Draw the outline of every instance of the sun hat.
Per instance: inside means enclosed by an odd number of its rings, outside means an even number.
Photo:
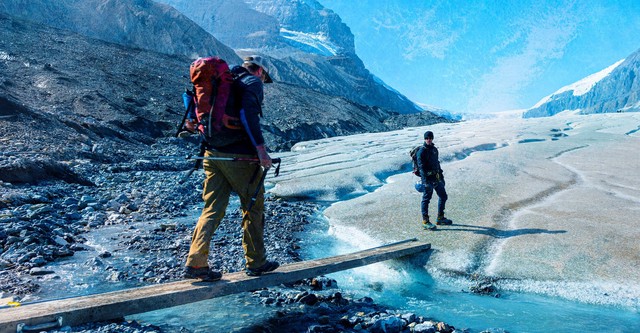
[[[253,64],[261,67],[265,76],[264,84],[265,83],[272,83],[273,81],[268,72],[269,72],[263,57],[256,55],[252,55],[254,56],[248,56],[243,59],[244,60],[244,64]]]

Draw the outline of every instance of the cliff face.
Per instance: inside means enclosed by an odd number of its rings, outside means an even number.
[[[524,117],[537,117],[550,116],[565,111],[574,111],[583,114],[640,111],[640,81],[637,76],[640,71],[640,49],[622,61],[613,65],[602,71],[561,89],[541,101],[534,107],[525,112]]]

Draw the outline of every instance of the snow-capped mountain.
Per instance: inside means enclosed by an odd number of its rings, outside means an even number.
[[[420,110],[416,105],[404,96],[380,83],[366,68],[355,52],[354,37],[350,30],[334,12],[314,0],[156,0],[174,7],[226,44],[231,46],[241,55],[256,53],[264,54],[271,58],[271,65],[275,67],[273,76],[276,80],[319,91],[326,94],[340,96],[361,104],[386,108],[399,113],[414,113]]]
[[[335,13],[314,0],[246,0],[247,4],[256,10],[276,18],[281,25],[280,36],[289,44],[299,49],[306,49],[308,53],[313,53],[330,56],[345,55],[355,56],[355,48],[354,37],[348,26],[342,22],[341,18]]]
[[[523,114],[524,118],[550,116],[562,112],[572,112],[582,114],[604,113],[634,111],[640,111],[640,81],[636,75],[640,70],[640,49],[625,59],[619,61],[601,71],[586,77],[570,85],[564,87],[544,98]]]

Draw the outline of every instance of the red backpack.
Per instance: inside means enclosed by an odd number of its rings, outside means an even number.
[[[218,57],[208,57],[195,60],[190,66],[190,77],[194,87],[194,95],[196,107],[195,111],[199,125],[198,128],[205,136],[208,139],[213,137],[222,130],[223,126],[232,129],[241,129],[237,126],[239,119],[228,116],[225,112],[231,89],[234,78],[230,71],[227,63]]]

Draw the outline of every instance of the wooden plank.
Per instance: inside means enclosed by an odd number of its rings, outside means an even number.
[[[187,280],[99,294],[29,304],[0,310],[0,332],[15,332],[20,325],[31,327],[60,322],[64,325],[74,326],[89,322],[102,321],[120,318],[130,315],[186,304],[231,294],[259,289],[323,275],[422,252],[430,249],[430,244],[412,239],[348,254],[284,265],[275,271],[259,277],[251,277],[242,272],[227,274],[219,281],[206,283],[195,280]]]

